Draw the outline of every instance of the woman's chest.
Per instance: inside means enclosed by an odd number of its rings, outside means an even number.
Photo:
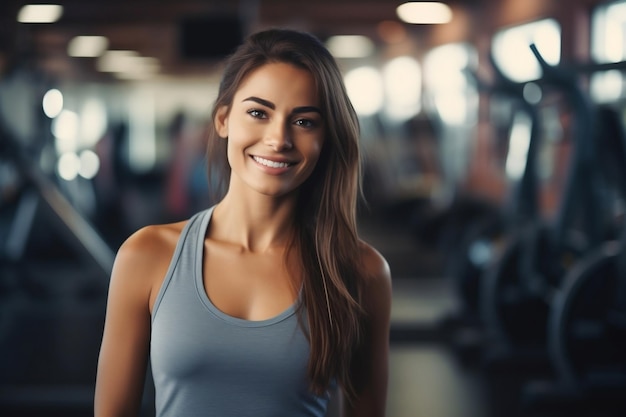
[[[310,350],[307,338],[300,327],[294,305],[270,320],[254,322],[243,320],[224,315],[218,310],[193,303],[175,303],[173,299],[164,298],[157,318],[153,323],[151,347],[151,358],[155,379],[197,382],[220,379],[227,385],[249,385],[258,389],[263,386],[284,387],[307,384],[307,364]]]
[[[264,320],[277,316],[295,303],[298,297],[301,283],[299,276],[298,268],[294,267],[292,262],[288,264],[285,260],[284,253],[271,254],[255,253],[241,253],[223,248],[216,245],[205,247],[202,268],[202,280],[204,291],[213,304],[226,315],[242,319],[254,321]]]

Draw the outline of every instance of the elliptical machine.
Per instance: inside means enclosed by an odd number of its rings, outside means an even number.
[[[537,186],[537,161],[541,127],[541,121],[536,107],[525,98],[526,83],[513,82],[506,77],[495,63],[492,56],[491,63],[495,73],[496,81],[491,84],[479,79],[476,74],[471,74],[480,89],[493,97],[501,96],[512,101],[513,115],[509,132],[509,140],[516,134],[516,118],[525,117],[530,128],[528,132],[528,145],[523,170],[519,178],[512,179],[510,195],[504,207],[495,215],[486,216],[470,226],[463,238],[462,246],[455,258],[454,277],[459,296],[463,304],[463,315],[472,319],[479,319],[481,301],[480,297],[481,277],[496,258],[508,235],[516,229],[538,217]]]
[[[604,216],[607,212],[606,201],[601,185],[602,181],[599,173],[596,144],[597,136],[594,131],[596,113],[579,84],[577,69],[549,66],[541,56],[535,46],[531,44],[531,49],[539,61],[544,72],[541,82],[546,88],[555,90],[563,95],[571,111],[573,123],[573,154],[571,158],[567,180],[557,213],[552,223],[539,219],[520,230],[512,238],[494,268],[486,272],[481,290],[482,300],[482,317],[489,333],[497,347],[491,353],[496,362],[515,360],[519,364],[526,367],[530,364],[536,364],[540,367],[549,366],[547,351],[547,321],[556,292],[562,284],[563,278],[576,262],[591,250],[597,248],[604,242],[606,226]]]
[[[548,326],[548,354],[556,374],[553,382],[535,381],[527,385],[524,398],[527,408],[534,411],[557,407],[578,415],[594,415],[623,416],[626,412],[626,315],[626,223],[624,217],[624,206],[626,202],[626,136],[623,117],[614,109],[608,106],[600,106],[597,110],[597,165],[607,187],[616,192],[613,199],[621,203],[621,213],[608,240],[586,254],[575,264],[562,280],[562,284],[556,291],[550,308]]]

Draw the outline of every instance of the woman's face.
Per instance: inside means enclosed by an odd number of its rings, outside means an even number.
[[[232,170],[230,190],[237,189],[242,186],[268,196],[280,197],[293,192],[310,176],[319,158],[323,145],[325,128],[321,113],[320,102],[313,77],[308,71],[285,63],[269,63],[255,70],[245,78],[234,96],[230,111],[225,107],[219,109],[214,122],[219,135],[228,140],[227,151],[228,160]]]

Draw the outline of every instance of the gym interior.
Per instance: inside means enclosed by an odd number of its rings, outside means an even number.
[[[387,258],[394,278],[387,413],[388,417],[613,417],[626,415],[626,8],[626,0],[447,0],[440,2],[372,0],[75,0],[40,2],[5,0],[0,5],[0,417],[85,417],[93,415],[94,384],[110,274],[116,251],[129,235],[145,225],[178,221],[213,204],[205,157],[205,132],[224,59],[248,32],[279,26],[310,31],[323,40],[340,65],[351,100],[360,118],[364,200],[359,207],[360,234]],[[152,387],[147,383],[141,417],[154,415]]]

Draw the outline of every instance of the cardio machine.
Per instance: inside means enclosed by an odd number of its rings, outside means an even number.
[[[614,193],[611,200],[617,203],[619,214],[612,231],[607,240],[577,261],[564,277],[561,285],[556,291],[550,308],[548,322],[548,354],[556,376],[550,381],[532,381],[527,385],[524,396],[527,408],[535,411],[557,406],[578,415],[592,416],[597,415],[620,416],[626,413],[626,316],[626,224],[624,216],[626,197],[626,137],[623,117],[617,109],[607,105],[601,105],[596,110],[596,127],[599,132],[596,157],[600,159],[599,172]]]

